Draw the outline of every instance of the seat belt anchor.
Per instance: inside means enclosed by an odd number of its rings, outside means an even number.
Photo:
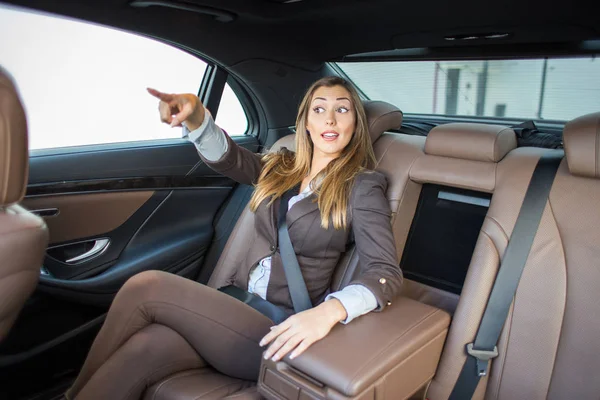
[[[488,364],[489,360],[497,357],[499,353],[498,352],[497,346],[494,346],[493,350],[482,350],[474,349],[473,343],[469,343],[471,344],[467,344],[467,353],[476,359],[476,372],[479,377],[487,376]]]

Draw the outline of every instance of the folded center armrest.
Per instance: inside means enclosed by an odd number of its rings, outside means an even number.
[[[259,392],[268,399],[286,399],[290,398],[313,399],[341,399],[352,398],[369,399],[374,398],[375,389],[380,393],[385,393],[385,399],[400,399],[410,396],[433,378],[440,357],[451,317],[444,311],[407,298],[399,298],[381,313],[370,313],[355,320],[349,324],[336,326],[326,338],[312,345],[305,353],[293,360],[287,358],[277,363],[263,360],[259,382]]]

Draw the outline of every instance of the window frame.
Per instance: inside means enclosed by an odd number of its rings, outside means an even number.
[[[156,41],[184,52],[198,59],[207,65],[198,87],[198,95],[208,109],[211,102],[216,101],[216,106],[211,107],[216,110],[213,114],[216,120],[220,101],[227,82],[240,104],[247,122],[247,127],[244,133],[232,135],[232,137],[238,137],[251,136],[258,137],[259,127],[261,120],[247,88],[221,65],[209,57],[190,47],[153,35],[133,30],[124,29],[85,20],[49,13],[45,13],[30,9],[19,7],[15,7],[7,4],[2,7],[26,13],[39,15],[44,17],[76,22],[95,26],[141,37],[150,40]],[[29,156],[33,157],[80,153],[89,153],[122,149],[133,149],[143,147],[155,147],[175,145],[180,145],[184,138],[165,138],[161,139],[138,140],[119,142],[112,142],[70,146],[29,149]],[[210,84],[208,80],[213,71],[218,71],[217,81]],[[206,97],[210,100],[205,102]]]

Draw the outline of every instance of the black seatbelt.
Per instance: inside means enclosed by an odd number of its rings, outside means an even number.
[[[449,399],[454,400],[471,399],[481,377],[487,375],[488,361],[498,356],[497,344],[515,294],[545,207],[558,168],[563,157],[562,153],[545,153],[540,159],[534,171],[505,253],[477,333],[474,342],[467,345],[466,349],[468,356]]]
[[[306,285],[301,272],[293,246],[290,239],[286,221],[286,216],[288,209],[288,202],[297,190],[296,188],[286,192],[281,198],[278,219],[278,232],[279,248],[283,266],[294,309],[296,313],[312,308],[312,304],[308,292]]]

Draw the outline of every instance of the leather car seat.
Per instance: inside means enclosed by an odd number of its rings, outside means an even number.
[[[48,231],[43,220],[17,204],[24,198],[28,176],[28,145],[26,116],[16,88],[9,74],[0,67],[0,342],[5,338],[16,319],[26,300],[34,290],[39,279],[43,256],[48,242]]]

